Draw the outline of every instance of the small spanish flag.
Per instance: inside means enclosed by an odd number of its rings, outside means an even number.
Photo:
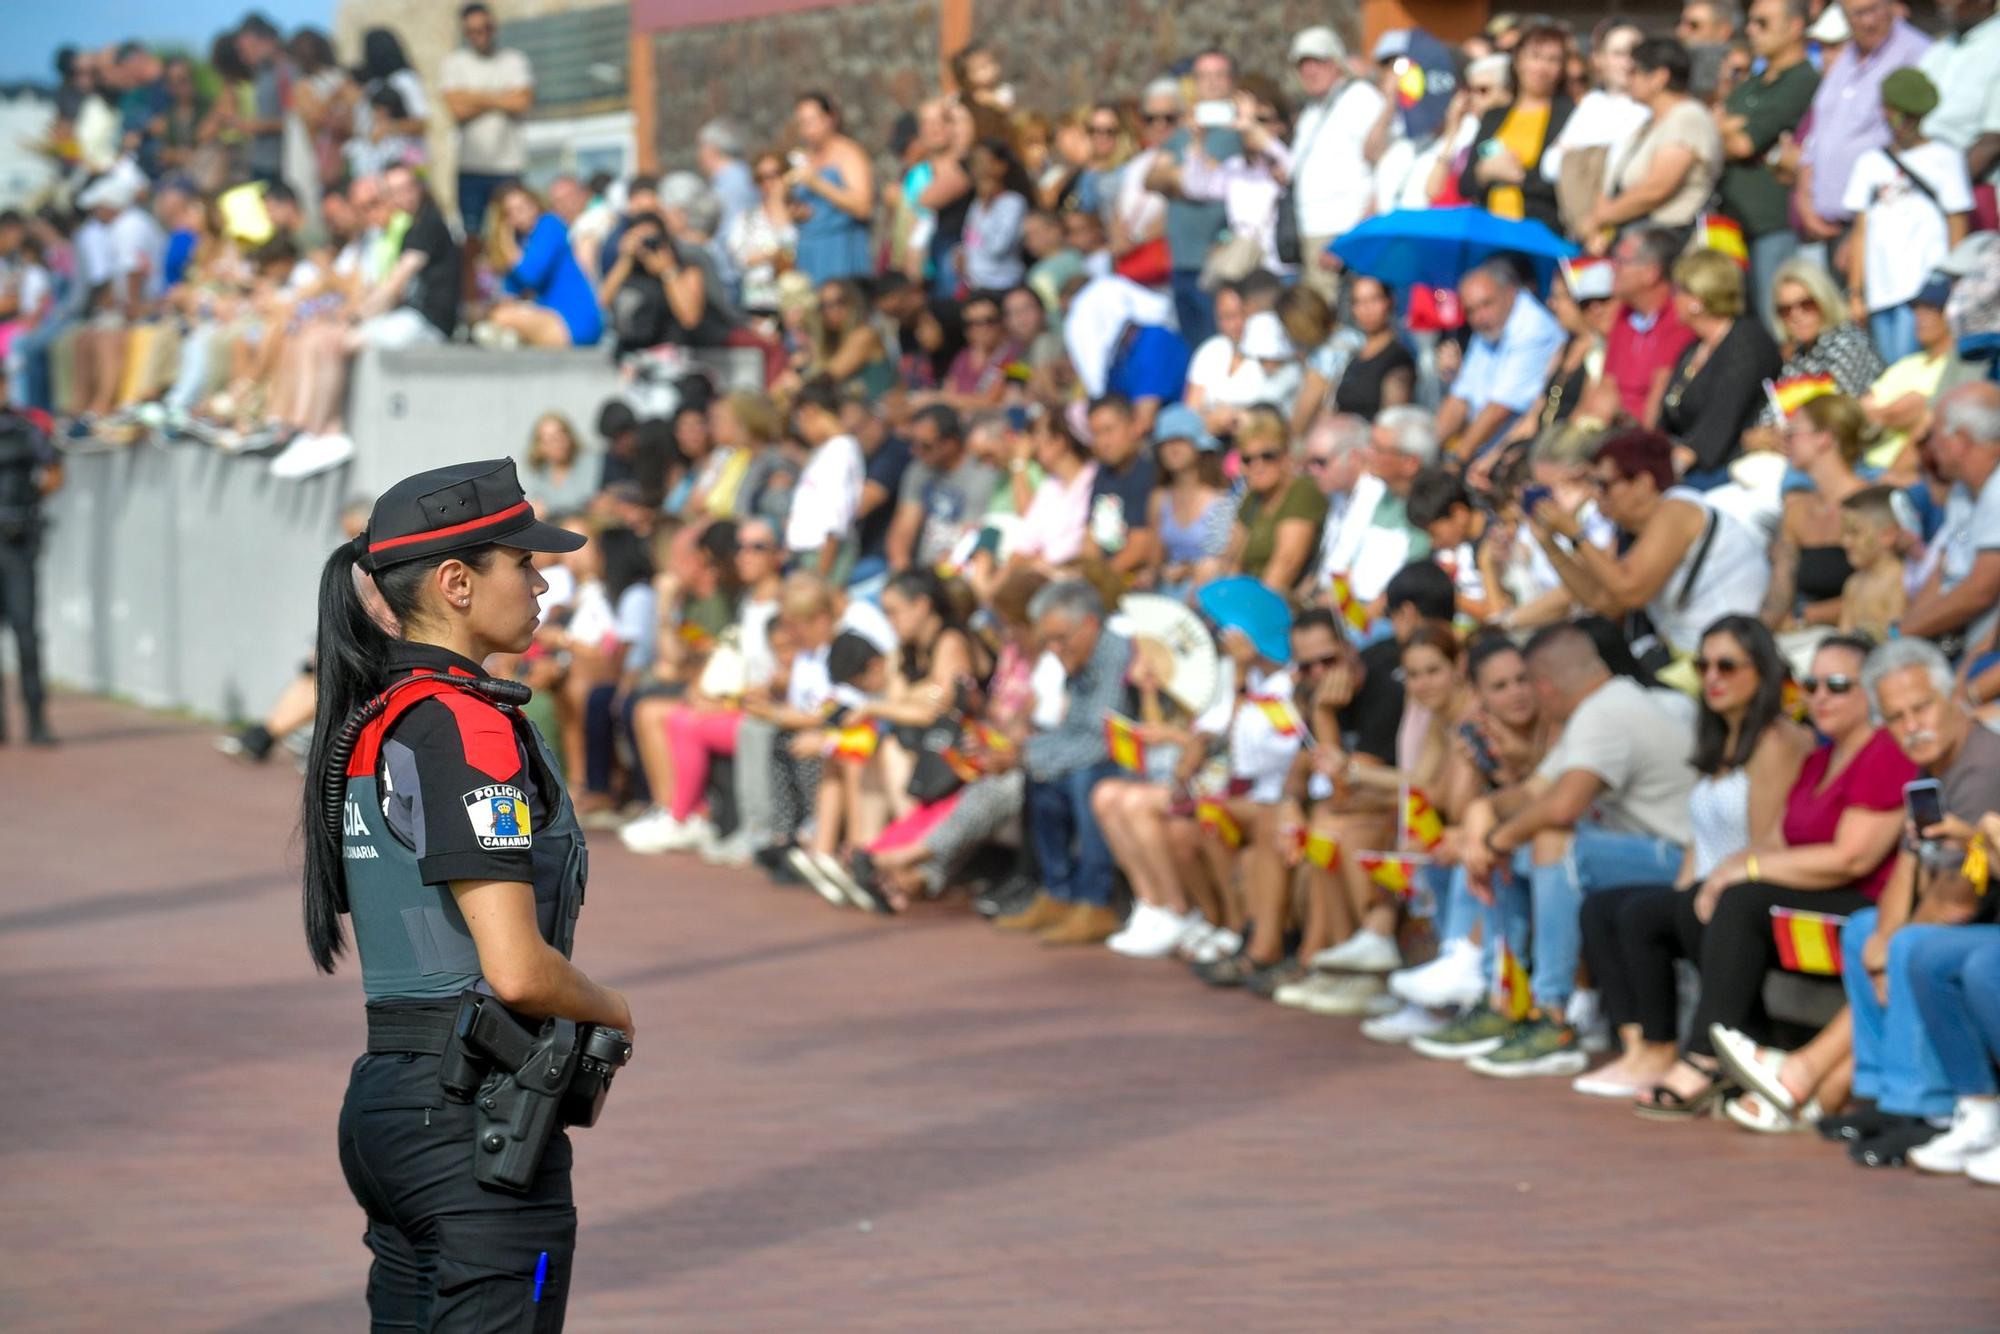
[[[1830,976],[1839,975],[1842,970],[1840,935],[1845,919],[1840,916],[1773,906],[1771,910],[1773,932],[1781,966],[1790,971],[1811,975]]]
[[[1788,418],[1806,403],[1816,398],[1837,393],[1837,384],[1832,374],[1822,374],[1790,376],[1775,382],[1765,381],[1768,399],[1781,418]]]
[[[1961,868],[1961,874],[1978,896],[1983,896],[1987,890],[1990,877],[1989,849],[1983,836],[1974,839],[1967,849]]]
[[[1240,825],[1220,802],[1210,799],[1203,799],[1197,802],[1195,814],[1198,824],[1222,841],[1227,848],[1234,849],[1240,847],[1243,841],[1243,835]]]
[[[1279,736],[1288,738],[1299,735],[1302,729],[1297,713],[1289,700],[1277,697],[1254,697],[1251,701],[1260,710]]]
[[[1145,760],[1145,746],[1136,733],[1136,723],[1123,715],[1113,713],[1106,715],[1104,724],[1105,736],[1110,758],[1122,768],[1132,772],[1143,772]]]
[[[1419,789],[1411,788],[1408,793],[1405,810],[1405,828],[1407,835],[1426,851],[1434,849],[1444,840],[1444,826],[1441,816]]]
[[[714,641],[713,636],[701,626],[690,622],[683,622],[678,628],[678,635],[687,645],[699,649],[705,649],[711,647]]]
[[[879,730],[872,721],[837,729],[833,734],[831,752],[834,757],[855,762],[866,761],[875,753],[879,739]]]
[[[1329,592],[1333,605],[1344,622],[1356,633],[1366,632],[1371,619],[1367,606],[1356,598],[1349,579],[1344,575],[1335,574],[1331,579]]]
[[[1692,238],[1692,248],[1715,250],[1729,257],[1746,270],[1749,265],[1749,256],[1742,228],[1737,222],[1721,214],[1707,213],[1699,217]]]
[[[1303,859],[1315,867],[1326,870],[1332,870],[1338,862],[1339,846],[1334,837],[1319,833],[1310,833],[1305,836],[1302,852]]]
[[[1401,897],[1409,897],[1415,892],[1417,885],[1417,864],[1413,859],[1395,856],[1377,856],[1361,855],[1358,862],[1373,884]]]
[[[1517,1023],[1526,1019],[1534,1004],[1529,975],[1504,938],[1500,939],[1491,1004],[1500,1014]]]
[[[1808,712],[1808,703],[1801,689],[1795,680],[1787,678],[1781,689],[1781,710],[1794,721],[1802,723],[1807,722]]]

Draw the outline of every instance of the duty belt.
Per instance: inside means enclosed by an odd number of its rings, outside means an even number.
[[[375,1003],[367,1006],[367,1051],[372,1054],[409,1053],[443,1056],[453,1032],[459,1001],[455,998],[448,1001]]]

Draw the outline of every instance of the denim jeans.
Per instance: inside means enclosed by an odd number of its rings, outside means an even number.
[[[1870,313],[1868,322],[1869,332],[1885,364],[1891,364],[1918,350],[1913,304],[1905,304]]]
[[[1774,305],[1774,280],[1777,270],[1800,250],[1800,242],[1796,233],[1787,228],[1752,239],[1749,243],[1750,290],[1757,294],[1759,316],[1774,337],[1782,332],[1776,317]]]
[[[1588,822],[1575,826],[1566,855],[1549,866],[1534,866],[1531,846],[1516,851],[1513,871],[1530,885],[1533,946],[1531,986],[1536,1004],[1546,1012],[1561,1015],[1574,989],[1574,979],[1581,953],[1581,905],[1586,894],[1617,888],[1673,882],[1684,855],[1680,844],[1652,836],[1610,831]]]
[[[1190,349],[1198,347],[1215,332],[1212,295],[1199,287],[1200,270],[1174,269],[1171,274],[1171,288],[1181,337]]]
[[[1911,990],[1925,1032],[1955,1093],[1962,1096],[1992,1096],[1998,1091],[1993,1064],[2000,1056],[2000,925],[1968,925],[1926,930],[1911,948],[1908,966]]]
[[[1108,759],[1090,767],[1059,774],[1046,781],[1030,779],[1025,793],[1028,830],[1047,889],[1052,897],[1065,902],[1109,906],[1114,879],[1114,863],[1107,844],[1091,810],[1089,795],[1098,782],[1122,771]]]
[[[1475,927],[1482,927],[1482,971],[1489,981],[1496,975],[1499,942],[1504,939],[1517,959],[1527,959],[1530,945],[1531,920],[1530,897],[1525,882],[1509,875],[1496,875],[1492,884],[1493,904],[1482,903],[1471,894],[1463,866],[1451,867],[1448,885],[1440,908],[1437,932],[1441,946],[1470,937]]]
[[[1953,1110],[1955,1095],[1915,1000],[1910,964],[1914,953],[1930,934],[1964,931],[1960,926],[1907,925],[1890,938],[1887,973],[1890,1002],[1886,1007],[1879,999],[1862,962],[1863,947],[1876,928],[1877,910],[1868,908],[1849,917],[1842,933],[1843,979],[1852,1018],[1854,1063],[1853,1094],[1876,1101],[1885,1112],[1911,1116],[1948,1116]]]

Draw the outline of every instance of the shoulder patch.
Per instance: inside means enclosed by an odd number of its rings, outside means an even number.
[[[458,728],[467,764],[498,781],[511,779],[521,772],[522,764],[518,738],[508,717],[493,705],[462,690],[452,689],[434,697],[451,712]]]
[[[485,850],[524,850],[532,847],[532,828],[529,804],[522,790],[512,785],[497,784],[479,787],[464,795],[463,801],[477,844]]]

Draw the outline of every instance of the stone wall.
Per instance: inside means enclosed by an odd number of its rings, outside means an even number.
[[[670,30],[654,34],[657,86],[655,139],[663,168],[691,165],[693,134],[705,120],[724,113],[745,124],[758,144],[782,139],[793,94],[816,86],[832,93],[846,108],[849,131],[871,152],[883,149],[896,118],[938,87],[938,0],[866,0],[855,3],[739,22]],[[1314,23],[1331,23],[1352,37],[1360,31],[1357,0],[1211,0],[1197,5],[1151,0],[972,0],[972,30],[997,52],[1023,106],[1058,112],[1105,95],[1134,98],[1147,80],[1206,46],[1219,45],[1237,54],[1241,68],[1283,76],[1291,34]]]

